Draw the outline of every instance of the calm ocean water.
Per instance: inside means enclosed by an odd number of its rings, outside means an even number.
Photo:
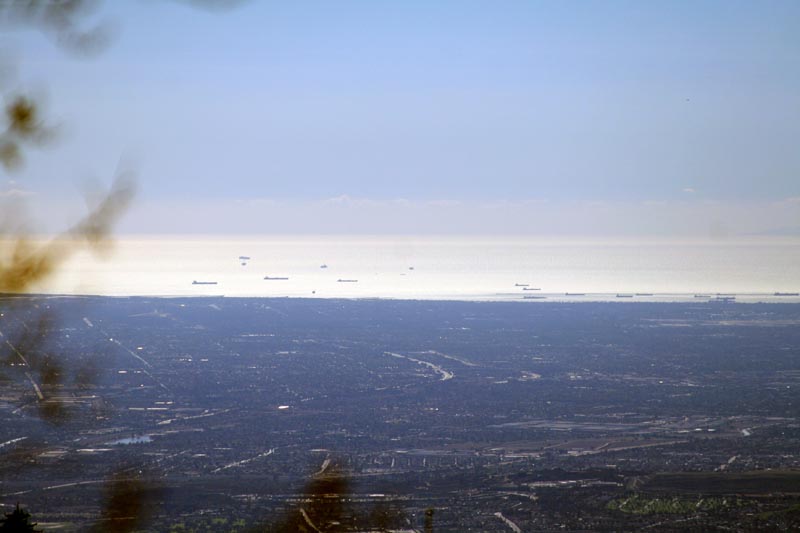
[[[61,273],[36,291],[65,294],[185,296],[208,295],[281,297],[450,299],[467,300],[523,300],[525,296],[544,296],[548,300],[629,300],[616,294],[648,293],[634,296],[633,300],[670,301],[696,300],[695,295],[736,294],[737,301],[800,301],[795,296],[774,296],[775,292],[795,293],[800,291],[800,238],[775,238],[746,241],[695,242],[624,240],[606,242],[514,237],[417,237],[294,236],[288,237],[218,237],[120,238],[109,257],[99,258],[84,252],[72,258]],[[212,282],[216,285],[192,285],[194,280]],[[264,280],[265,276],[290,278],[286,280]],[[239,256],[251,257],[242,266]],[[337,282],[341,279],[358,280],[354,282]]]

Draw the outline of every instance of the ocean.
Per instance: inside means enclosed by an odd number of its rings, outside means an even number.
[[[120,237],[109,253],[99,257],[83,251],[70,258],[56,276],[34,288],[37,293],[124,296],[204,296],[435,299],[491,301],[693,301],[733,294],[738,302],[773,301],[800,302],[799,297],[774,294],[800,292],[800,238],[763,238],[734,241],[695,241],[624,239],[604,241],[531,237],[401,236],[259,236]],[[267,275],[288,280],[264,280]],[[194,280],[217,284],[193,284]]]

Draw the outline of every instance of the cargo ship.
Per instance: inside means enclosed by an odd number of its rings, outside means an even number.
[[[192,285],[217,285],[218,283],[219,282],[213,281],[200,281],[194,280],[192,283]]]
[[[339,278],[341,279],[337,279],[337,282],[342,283],[356,283],[359,281],[355,279],[343,279]]]
[[[736,300],[735,296],[725,295],[721,295],[709,299],[709,302],[724,303],[731,303],[736,301]]]
[[[265,275],[264,280],[270,280],[274,281],[281,280],[287,280],[290,278],[286,277],[276,277],[266,276]]]

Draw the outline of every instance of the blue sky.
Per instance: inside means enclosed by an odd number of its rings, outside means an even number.
[[[108,2],[97,17],[119,28],[111,46],[97,58],[75,58],[35,31],[1,35],[17,73],[4,89],[31,88],[43,94],[62,131],[58,143],[32,156],[9,188],[34,192],[43,205],[56,196],[79,195],[84,179],[108,180],[121,157],[139,166],[141,197],[123,229],[134,232],[219,231],[223,232],[318,231],[468,231],[569,233],[684,232],[686,224],[702,232],[752,233],[791,230],[800,226],[800,2],[736,2],[606,2],[386,1],[250,2],[228,11],[197,10],[179,2]],[[426,220],[404,225],[381,220],[385,212]],[[57,222],[73,215],[65,208]],[[179,222],[168,213],[184,213]]]

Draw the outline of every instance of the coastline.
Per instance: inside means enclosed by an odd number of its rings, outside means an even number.
[[[250,296],[218,294],[131,294],[127,295],[51,293],[39,292],[35,293],[0,293],[0,299],[58,299],[157,300],[216,300],[220,299],[231,300],[328,302],[395,302],[493,304],[654,304],[703,304],[724,307],[738,305],[773,304],[800,305],[800,296],[779,296],[763,294],[736,294],[736,300],[716,300],[712,298],[696,298],[692,295],[682,294],[654,294],[650,296],[635,298],[617,298],[615,294],[588,293],[577,296],[551,295],[547,293],[542,294],[545,298],[529,299],[522,297],[494,298],[425,298],[375,297],[371,296],[355,297],[339,297],[254,295]]]

